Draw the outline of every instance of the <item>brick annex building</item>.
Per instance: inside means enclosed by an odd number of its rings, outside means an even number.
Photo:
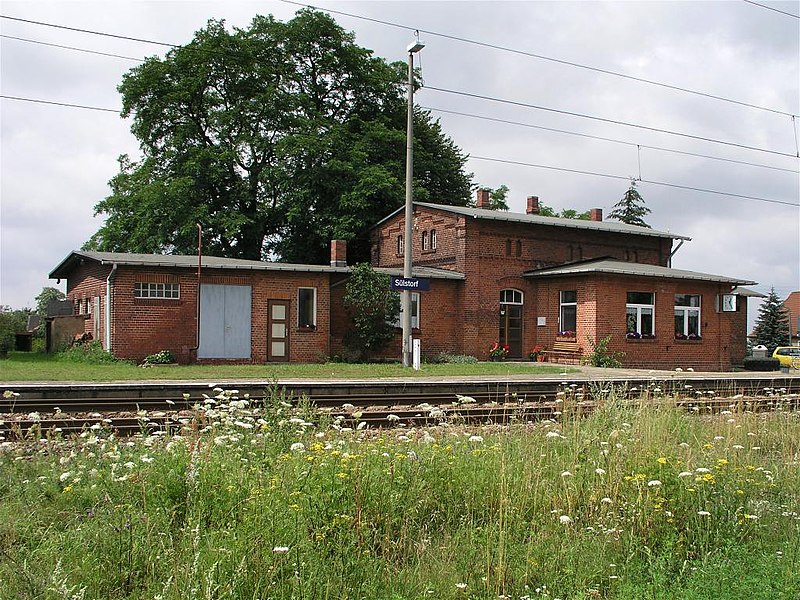
[[[469,354],[485,360],[494,341],[509,346],[509,359],[526,359],[536,345],[546,350],[571,344],[588,351],[595,342],[611,335],[610,350],[624,353],[623,364],[633,367],[726,370],[741,362],[746,353],[747,291],[738,287],[756,282],[671,268],[672,256],[689,237],[603,220],[600,209],[592,209],[590,221],[539,216],[538,198],[529,197],[526,214],[488,210],[488,191],[479,190],[476,209],[415,202],[412,247],[414,276],[430,279],[430,291],[413,294],[412,326],[426,356],[440,353]],[[50,273],[51,279],[67,279],[67,297],[85,318],[85,329],[118,357],[138,360],[167,348],[182,362],[313,362],[341,353],[348,322],[342,303],[349,272],[344,241],[332,241],[330,265],[304,265],[205,257],[198,276],[198,256],[150,255],[73,251]],[[392,274],[402,274],[404,247],[404,210],[400,208],[375,226],[371,233],[373,267]],[[400,328],[395,342],[385,356],[400,357]]]

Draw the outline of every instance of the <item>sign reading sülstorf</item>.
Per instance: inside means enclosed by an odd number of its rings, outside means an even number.
[[[417,278],[406,278],[392,275],[390,287],[393,290],[425,291],[429,291],[430,287],[430,283],[429,279]]]

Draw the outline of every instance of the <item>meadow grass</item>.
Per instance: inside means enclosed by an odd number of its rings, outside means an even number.
[[[689,414],[671,406],[636,408],[620,403],[612,390],[592,415],[573,417],[574,399],[564,390],[560,420],[504,426],[459,424],[457,414],[437,427],[375,431],[364,427],[350,429],[303,404],[295,409],[275,390],[264,408],[250,407],[246,399],[223,390],[183,419],[181,434],[149,434],[121,440],[102,430],[89,430],[74,438],[0,442],[0,594],[3,598],[136,599],[424,599],[720,599],[797,599],[800,595],[800,416],[779,409],[762,415],[732,410],[712,415]]]
[[[325,362],[319,363],[255,365],[192,365],[156,366],[141,368],[130,362],[103,362],[95,364],[85,360],[76,360],[57,354],[11,352],[6,359],[0,360],[0,382],[48,381],[95,381],[100,382],[142,380],[230,380],[253,379],[268,381],[279,379],[367,379],[380,378],[446,376],[483,376],[504,377],[514,375],[552,374],[576,371],[574,368],[543,363],[489,362],[466,364],[422,364],[420,370],[416,371],[395,363],[375,364],[360,364]]]

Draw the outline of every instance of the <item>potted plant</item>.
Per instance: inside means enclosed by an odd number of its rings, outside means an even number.
[[[530,350],[529,357],[532,362],[544,362],[544,349],[541,345],[536,345]]]
[[[491,347],[489,353],[490,359],[493,361],[499,361],[504,360],[511,348],[507,345],[500,345],[499,342],[494,342]]]

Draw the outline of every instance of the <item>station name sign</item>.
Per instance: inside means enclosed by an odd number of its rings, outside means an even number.
[[[430,287],[430,280],[422,278],[406,278],[393,276],[391,279],[390,288],[393,290],[425,291],[429,291]]]

